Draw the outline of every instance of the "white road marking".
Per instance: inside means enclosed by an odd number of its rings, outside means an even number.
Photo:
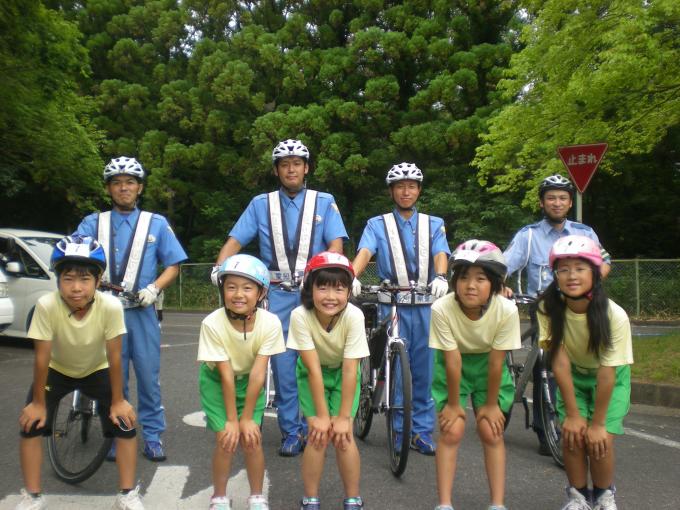
[[[179,347],[192,346],[198,345],[198,342],[189,342],[191,343],[175,344],[161,344],[161,348]],[[194,336],[196,335],[191,335]]]
[[[153,478],[143,497],[144,506],[148,510],[191,510],[208,507],[213,490],[211,486],[187,498],[181,499],[184,488],[190,474],[189,466],[162,466],[157,468]],[[46,499],[51,510],[109,510],[114,502],[115,496],[69,495],[53,495],[47,494]],[[233,509],[242,510],[247,508],[247,499],[250,493],[249,485],[246,471],[242,469],[236,475],[231,477],[228,484],[228,496],[232,499]],[[20,495],[9,495],[0,501],[0,509],[13,509],[20,500]],[[265,471],[263,489],[263,493],[267,498],[270,484],[267,470]]]
[[[624,427],[625,434],[641,438],[660,445],[677,449],[680,449],[680,442],[660,437],[650,434],[645,433],[631,428]]]
[[[182,419],[183,422],[188,425],[200,428],[206,428],[206,422],[205,413],[202,411],[199,411],[185,415]],[[275,410],[265,410],[264,416],[269,417],[276,418],[277,414]]]

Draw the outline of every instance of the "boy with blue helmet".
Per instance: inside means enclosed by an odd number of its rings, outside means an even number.
[[[121,356],[121,338],[126,332],[121,304],[117,299],[96,290],[107,264],[102,247],[91,237],[75,235],[61,239],[55,247],[51,259],[51,267],[57,274],[58,290],[38,299],[28,335],[35,345],[34,377],[27,401],[19,420],[21,431],[21,463],[26,489],[22,491],[22,499],[16,508],[20,510],[46,508],[45,498],[41,494],[41,482],[42,436],[51,435],[52,417],[61,398],[76,389],[99,402],[103,432],[108,437],[116,437],[119,445],[117,456],[120,490],[113,508],[124,510],[144,510],[139,495],[139,487],[135,487],[136,455],[136,413],[124,397]]]
[[[212,465],[214,491],[210,504],[210,510],[231,510],[230,501],[227,497],[227,483],[233,457],[239,442],[246,458],[246,465],[251,492],[248,502],[249,510],[265,510],[269,508],[263,493],[264,461],[260,428],[263,417],[266,398],[263,387],[267,372],[269,357],[285,351],[281,322],[273,313],[257,307],[267,295],[270,282],[268,268],[258,259],[246,254],[237,254],[225,260],[217,269],[216,275],[224,306],[208,315],[202,322],[199,340],[198,359],[201,363],[199,381],[201,404],[206,414],[208,428],[217,434]]]

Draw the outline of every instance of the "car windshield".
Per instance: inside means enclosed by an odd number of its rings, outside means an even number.
[[[23,237],[21,238],[44,263],[49,267],[53,249],[56,244],[61,238],[59,237]]]

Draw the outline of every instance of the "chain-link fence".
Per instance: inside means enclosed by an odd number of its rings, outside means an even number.
[[[611,272],[605,283],[609,297],[623,307],[631,317],[643,319],[680,319],[680,259],[632,259],[613,261]],[[181,264],[179,280],[167,290],[164,304],[166,308],[185,310],[213,310],[219,306],[217,290],[210,284],[210,275],[212,264],[208,263]],[[361,278],[362,282],[368,284],[375,284],[379,282],[374,263],[370,263]]]

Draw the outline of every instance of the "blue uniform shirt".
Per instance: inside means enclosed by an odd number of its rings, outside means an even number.
[[[384,221],[382,215],[369,219],[365,228],[358,246],[357,251],[366,248],[372,255],[376,255],[377,270],[380,280],[388,279],[396,282],[396,276],[392,272],[392,262],[390,254],[390,246],[386,234]],[[414,214],[407,220],[402,217],[395,208],[393,212],[405,251],[404,255],[410,274],[415,274],[418,266],[416,247],[417,240],[416,233],[418,219],[417,209],[414,208]],[[442,218],[430,216],[431,257],[429,267],[428,282],[434,278],[434,268],[433,259],[435,255],[442,252],[450,256],[450,250],[446,238],[445,226]]]
[[[581,223],[565,220],[562,230],[557,230],[544,218],[537,223],[525,226],[516,233],[510,244],[504,253],[508,267],[508,276],[527,267],[527,293],[534,296],[543,291],[553,280],[552,270],[549,265],[549,254],[553,244],[561,237],[569,235],[581,235],[592,239],[599,244],[599,239],[592,228]],[[531,232],[531,246],[529,249],[529,238]]]
[[[268,195],[264,193],[253,198],[228,235],[234,238],[244,247],[257,237],[259,241],[260,258],[268,268],[272,269],[273,257],[268,200]],[[317,204],[313,237],[310,250],[310,257],[327,249],[330,242],[338,238],[347,239],[347,233],[336,203],[332,195],[322,192],[317,193]],[[297,227],[304,201],[305,189],[292,198],[280,189],[279,192],[290,249],[294,249]]]
[[[167,267],[180,263],[188,258],[167,221],[165,217],[154,213],[151,221],[137,286],[139,290],[156,280],[158,264]],[[111,222],[113,229],[113,245],[116,268],[110,268],[111,275],[117,274],[122,276],[124,269],[123,264],[125,255],[134,233],[135,226],[139,217],[140,210],[136,208],[130,213],[126,215],[112,209]],[[78,227],[75,233],[97,238],[98,213],[93,213],[84,218]]]

